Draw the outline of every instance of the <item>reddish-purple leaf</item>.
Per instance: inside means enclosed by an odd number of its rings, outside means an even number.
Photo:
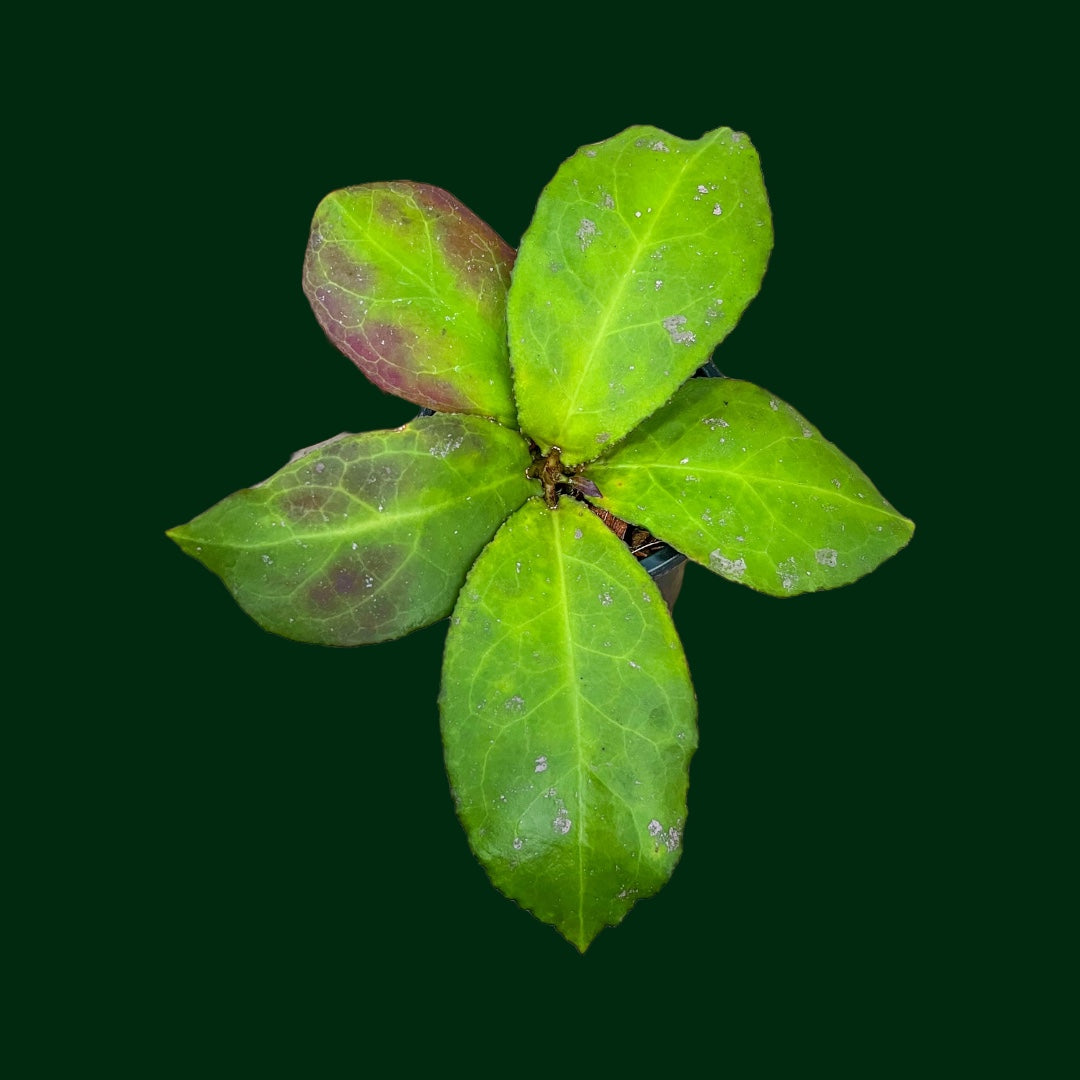
[[[366,184],[328,194],[316,211],[304,265],[304,288],[318,320],[332,341],[380,388],[430,409],[488,416],[516,427],[506,340],[506,294],[515,252],[489,227],[446,191],[429,185],[399,182]]]

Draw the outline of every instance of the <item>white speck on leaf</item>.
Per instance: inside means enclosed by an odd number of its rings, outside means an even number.
[[[709,568],[728,577],[739,578],[746,572],[747,565],[744,559],[740,557],[733,560],[723,555],[718,548],[709,553]]]
[[[514,851],[521,851],[524,843],[523,839],[519,837],[514,837],[512,844]]]
[[[264,564],[268,566],[273,564],[272,558],[267,554],[263,554],[261,557]]]
[[[663,830],[661,823],[658,820],[654,819],[649,822],[647,827],[649,834],[654,837],[657,837],[662,834]]]
[[[525,704],[524,699],[519,695],[515,695],[506,700],[504,707],[507,711],[514,712],[521,712]]]
[[[658,152],[669,152],[669,148],[662,140],[658,140],[651,145],[651,150]]]
[[[574,534],[575,539],[582,539],[583,535],[582,529],[576,528]]]
[[[580,243],[581,249],[584,252],[592,242],[596,235],[600,235],[600,231],[592,220],[588,219],[582,219],[579,228],[575,234]]]
[[[782,587],[786,590],[790,590],[795,586],[797,578],[797,567],[794,558],[789,558],[777,565],[777,573],[780,578]]]
[[[688,321],[684,315],[673,315],[662,320],[662,324],[675,344],[693,344],[696,340],[696,336],[693,331],[679,329]]]
[[[534,773],[542,773],[548,769],[548,761],[546,756],[542,755],[535,759]]]
[[[712,214],[715,216],[722,216],[722,208],[720,204],[716,202],[712,209]]]
[[[317,473],[321,474],[325,469],[325,464],[322,460],[315,463],[314,470]]]
[[[605,592],[599,595],[600,602],[604,606],[609,606],[613,603],[613,599],[610,593]]]
[[[439,458],[445,458],[451,453],[461,446],[464,438],[462,435],[448,435],[438,441],[429,449],[429,453],[433,456]]]
[[[817,549],[815,552],[815,559],[821,566],[836,567],[838,555],[836,549]]]
[[[553,830],[560,835],[565,835],[571,830],[572,822],[568,815],[565,807],[560,807],[555,818],[552,823]]]

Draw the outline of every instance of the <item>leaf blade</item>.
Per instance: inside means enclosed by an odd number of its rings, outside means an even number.
[[[494,231],[446,191],[426,184],[396,182],[360,185],[333,192],[321,201],[313,220],[303,271],[304,291],[321,326],[333,343],[382,389],[428,408],[494,417],[507,426],[516,426],[506,345],[505,307],[514,251]]]
[[[511,359],[522,428],[546,450],[552,443],[561,447],[565,461],[576,463],[596,457],[667,400],[728,333],[759,288],[772,244],[771,216],[756,152],[744,135],[722,127],[695,141],[681,140],[652,127],[633,127],[606,141],[582,149],[563,164],[542,195],[518,253],[508,305]]]
[[[732,379],[691,379],[667,405],[647,420],[606,458],[591,465],[587,473],[603,493],[597,505],[649,529],[688,556],[722,576],[775,596],[788,596],[848,584],[877,567],[908,543],[915,527],[882,497],[867,476],[791,406],[753,384]]]
[[[680,642],[659,591],[627,550],[588,509],[565,498],[554,512],[534,498],[511,516],[473,568],[459,598],[448,633],[440,704],[447,767],[459,814],[473,848],[495,885],[583,951],[603,926],[619,923],[637,898],[651,895],[667,881],[678,859],[686,809],[687,770],[696,741],[696,704]]]
[[[537,489],[523,474],[530,460],[526,442],[515,432],[476,417],[450,414],[419,418],[400,429],[339,436],[295,459],[262,484],[236,493],[167,535],[221,578],[242,608],[267,630],[296,640],[333,645],[367,644],[397,637],[448,615],[470,564],[507,515]]]

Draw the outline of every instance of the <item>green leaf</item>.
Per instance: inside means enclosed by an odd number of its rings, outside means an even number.
[[[583,951],[603,926],[618,924],[636,900],[656,892],[668,879],[678,859],[685,818],[688,764],[696,743],[696,704],[681,646],[665,604],[654,584],[622,543],[586,507],[565,497],[555,511],[533,498],[507,520],[470,573],[457,604],[447,638],[440,703],[447,767],[459,814],[473,848],[495,885]]]
[[[619,517],[644,526],[689,557],[725,577],[778,597],[844,585],[872,570],[907,544],[915,525],[897,512],[878,492],[863,472],[791,407],[753,384],[731,379],[691,379],[666,406],[640,426],[609,457],[590,466],[587,473],[604,495],[595,502]]]
[[[304,265],[304,290],[321,325],[334,343],[379,387],[429,409],[487,415],[516,427],[507,356],[505,306],[514,251],[490,228],[450,194],[430,185],[399,182],[366,184],[328,194],[316,210]]]
[[[341,435],[302,454],[261,485],[238,492],[169,534],[183,549],[221,577],[242,608],[266,629],[290,638],[322,644],[359,645],[397,637],[449,614],[470,565],[507,515],[538,489],[523,475],[531,457],[521,435],[481,418],[458,415],[422,417],[397,430]]]
[[[564,461],[574,463],[594,458],[670,398],[675,389],[708,359],[714,346],[725,337],[758,290],[772,244],[771,216],[756,152],[745,135],[721,127],[696,141],[684,141],[652,127],[633,127],[606,141],[582,148],[564,164],[542,194],[533,220],[520,245],[508,305],[511,358],[521,427],[546,450],[552,443],[562,448]]]

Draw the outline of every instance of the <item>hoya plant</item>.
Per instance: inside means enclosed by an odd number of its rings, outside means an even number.
[[[574,153],[545,188],[517,253],[447,191],[417,182],[368,183],[329,194],[316,210],[303,268],[303,287],[326,334],[378,387],[419,405],[421,416],[397,429],[337,436],[304,451],[262,484],[233,494],[168,535],[221,578],[244,610],[269,631],[301,641],[348,647],[384,642],[449,616],[439,702],[445,761],[454,800],[471,847],[496,886],[583,951],[597,934],[667,882],[683,848],[689,763],[697,741],[695,693],[668,606],[639,558],[661,541],[728,581],[782,598],[851,583],[905,546],[914,530],[855,465],[789,405],[755,384],[730,378],[694,378],[759,289],[772,245],[771,217],[757,154],[745,135],[721,127],[692,142],[640,125]]]

